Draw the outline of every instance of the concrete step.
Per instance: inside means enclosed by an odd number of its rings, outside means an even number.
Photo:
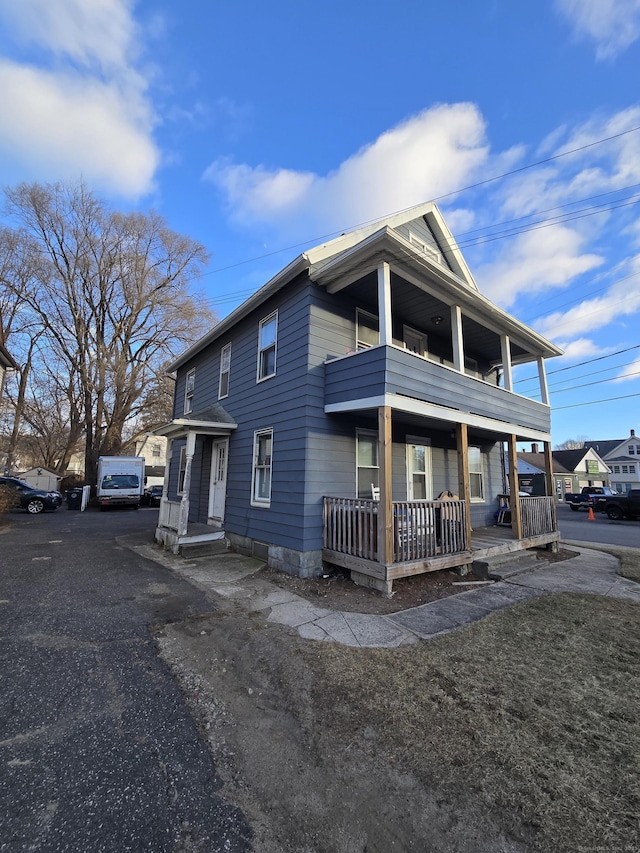
[[[191,542],[193,543],[185,542],[180,544],[178,552],[182,557],[187,558],[224,554],[228,552],[227,542],[223,537],[215,540],[201,541]]]
[[[540,566],[537,555],[529,551],[521,551],[517,552],[501,554],[473,562],[473,574],[479,577],[491,580],[503,580],[523,573],[532,571]]]

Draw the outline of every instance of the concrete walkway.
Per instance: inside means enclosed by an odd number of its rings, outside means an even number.
[[[476,621],[500,609],[550,593],[570,591],[626,598],[640,602],[640,584],[617,576],[618,560],[609,554],[570,543],[579,556],[556,563],[540,562],[540,568],[530,569],[503,580],[410,609],[385,616],[333,611],[315,605],[303,598],[273,585],[258,573],[263,562],[233,553],[186,559],[164,552],[156,546],[122,537],[121,543],[144,556],[162,564],[206,591],[238,603],[249,612],[265,613],[267,621],[296,629],[301,637],[321,641],[331,641],[350,646],[391,648],[444,634]]]

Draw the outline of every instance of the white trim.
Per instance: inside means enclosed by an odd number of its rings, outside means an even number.
[[[180,447],[180,453],[179,457],[177,482],[176,495],[184,495],[184,476],[186,472],[186,444]],[[181,476],[183,481],[181,485]]]
[[[379,327],[379,342],[386,345],[392,343],[392,320],[391,297],[390,268],[388,262],[383,262],[378,266],[377,275],[377,279]]]
[[[327,414],[352,412],[360,410],[376,409],[387,406],[395,410],[417,415],[454,424],[465,423],[469,426],[488,430],[502,434],[515,434],[519,436],[518,441],[551,441],[551,433],[545,432],[483,416],[476,415],[413,399],[394,394],[386,394],[367,398],[363,398],[332,404],[325,405],[324,410]]]
[[[270,507],[271,501],[273,466],[274,429],[271,427],[254,431],[254,438],[252,464],[251,493],[250,502],[251,506],[266,508]],[[269,494],[268,498],[255,498],[256,482],[256,474],[258,470],[257,461],[258,442],[259,437],[269,434],[271,441],[271,454],[269,460]],[[267,468],[266,465],[261,467]]]
[[[231,350],[232,344],[229,342],[221,348],[220,353],[219,387],[218,390],[218,400],[224,399],[229,396],[231,363]],[[227,388],[226,393],[222,394],[222,379],[225,374],[227,377]],[[225,353],[228,353],[228,363],[226,369],[223,370],[225,357]]]
[[[258,328],[258,349],[256,371],[256,383],[262,382],[275,376],[277,371],[277,351],[278,329],[278,311],[277,309],[259,321]],[[261,342],[263,326],[275,319],[275,329],[274,342],[266,347],[262,347]],[[273,368],[272,372],[261,376],[261,368],[262,354],[272,348],[273,347],[274,353]]]
[[[186,373],[183,414],[187,415],[193,411],[193,400],[195,389],[195,381],[196,369],[192,368]]]
[[[355,489],[354,493],[356,497],[360,497],[358,475],[360,469],[370,471],[376,471],[376,475],[377,484],[371,481],[370,485],[378,489],[379,495],[380,481],[380,463],[378,447],[378,435],[377,431],[363,428],[356,428],[355,433]],[[361,437],[373,440],[373,445],[377,460],[377,464],[370,466],[360,466],[358,460],[358,452],[360,439]],[[368,493],[367,497],[373,496]]]
[[[375,314],[362,308],[356,307],[355,332],[355,347],[356,351],[360,351],[364,349],[371,349],[376,346],[381,346],[380,339],[380,328],[379,317]],[[359,333],[359,329],[361,324],[359,320],[360,315],[368,318],[374,321],[378,326],[378,344],[369,344],[365,341],[361,341]]]
[[[406,478],[407,500],[417,500],[413,494],[413,474],[424,474],[425,480],[425,500],[433,500],[432,449],[430,445],[425,443],[423,440],[410,439],[408,435],[405,439],[406,457]],[[411,449],[414,447],[423,447],[425,450],[425,472],[415,471],[412,466],[412,456]]]

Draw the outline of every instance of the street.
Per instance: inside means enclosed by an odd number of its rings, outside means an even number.
[[[211,613],[214,607],[199,590],[156,564],[117,544],[115,536],[139,533],[151,542],[158,510],[75,513],[64,508],[36,516],[16,511],[2,517],[0,587],[0,851],[64,851],[68,853],[143,851],[243,851],[250,849],[251,830],[243,814],[216,794],[220,784],[212,758],[166,665],[158,657],[150,626]]]
[[[598,544],[606,544],[629,547],[640,547],[640,521],[636,520],[611,521],[604,513],[594,513],[594,520],[589,520],[589,512],[582,510],[573,513],[568,505],[559,504],[557,508],[558,520],[558,527],[564,540]]]

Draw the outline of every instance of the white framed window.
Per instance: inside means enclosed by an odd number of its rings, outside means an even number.
[[[613,465],[612,468],[612,473],[620,474],[620,466],[618,465]]]
[[[178,481],[177,494],[181,495],[184,494],[184,483],[186,467],[186,448],[184,445],[180,450],[180,456],[178,474]]]
[[[184,409],[184,414],[188,414],[192,412],[193,408],[193,401],[195,385],[195,369],[192,369],[187,373],[185,386]]]
[[[378,345],[380,341],[379,330],[379,320],[377,316],[361,309],[356,309],[356,350],[366,349]]]
[[[484,500],[484,485],[483,456],[480,447],[469,446],[468,451],[469,475],[470,497],[472,501],[479,502]]]
[[[406,450],[407,456],[407,492],[408,500],[424,500],[433,498],[431,472],[431,448],[422,444],[407,444]]]
[[[152,457],[157,458],[161,456],[161,446],[158,444],[153,444],[152,447]]]
[[[259,506],[269,506],[271,501],[272,459],[273,437],[273,429],[270,428],[254,432],[253,472],[252,477],[252,493],[251,504]]]
[[[228,396],[229,392],[230,376],[231,342],[229,343],[222,348],[220,356],[220,364],[219,387],[218,399],[222,399]]]
[[[259,328],[258,353],[257,378],[258,382],[276,375],[277,326],[278,322],[278,313],[277,311],[260,321]]]
[[[632,444],[628,446],[628,455],[635,455],[635,445],[632,445]]]
[[[373,489],[379,489],[378,437],[376,432],[359,430],[356,433],[356,495],[360,498],[373,498]]]

